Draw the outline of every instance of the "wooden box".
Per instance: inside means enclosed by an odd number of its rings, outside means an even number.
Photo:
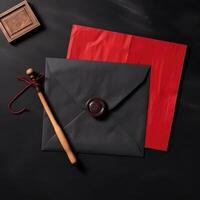
[[[0,27],[9,43],[10,42],[11,42],[22,36],[27,33],[39,26],[40,26],[40,24],[38,20],[34,14],[32,10],[27,1],[24,1],[6,11],[1,14],[0,15]]]

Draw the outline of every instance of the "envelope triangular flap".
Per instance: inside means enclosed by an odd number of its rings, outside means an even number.
[[[146,65],[126,64],[112,63],[87,61],[73,60],[69,60],[58,58],[47,58],[46,63],[50,76],[54,77],[70,95],[83,109],[85,109],[86,103],[90,98],[94,97],[98,97],[103,99],[107,104],[109,109],[112,109],[116,106],[145,80],[145,79],[150,68]]]

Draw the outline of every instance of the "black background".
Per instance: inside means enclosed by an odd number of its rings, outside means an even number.
[[[198,184],[199,178],[198,174],[200,127],[200,5],[197,0],[131,0],[30,0],[31,5],[42,23],[42,27],[12,45],[8,43],[2,34],[0,34],[0,153],[0,194],[2,199],[71,199],[92,199],[137,199],[173,199],[177,200],[190,199],[199,199]],[[32,111],[19,116],[12,116],[7,109],[8,100],[24,85],[14,79],[19,75],[23,75],[27,66],[33,66],[38,70],[44,70],[45,57],[65,57],[72,24],[79,24],[97,27],[121,32],[134,34],[172,41],[185,43],[189,45],[182,78],[170,143],[170,147],[167,153],[151,150],[147,150],[144,158],[95,155],[78,155],[85,167],[85,171],[79,171],[68,164],[64,153],[49,152],[41,152],[42,114],[42,108],[35,94],[33,89],[29,90],[18,102],[15,108],[25,105]],[[0,13],[19,2],[14,0],[0,0]]]

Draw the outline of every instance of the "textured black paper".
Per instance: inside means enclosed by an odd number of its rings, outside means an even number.
[[[164,1],[150,0],[60,0],[28,0],[42,23],[43,28],[31,34],[13,45],[8,44],[3,34],[0,34],[0,88],[1,92],[0,101],[0,198],[8,200],[19,199],[34,200],[38,199],[49,200],[66,200],[70,199],[75,200],[85,199],[90,200],[114,199],[127,200],[131,199],[142,200],[150,199],[175,200],[197,200],[199,195],[199,178],[200,104],[200,55],[200,3],[196,0],[168,0]],[[45,57],[65,57],[70,33],[71,25],[76,23],[121,32],[177,42],[186,43],[189,47],[183,73],[172,132],[168,153],[150,150],[145,150],[145,158],[93,155],[78,155],[83,164],[85,170],[79,171],[70,166],[64,153],[58,152],[41,152],[41,145],[43,110],[33,88],[28,91],[16,103],[13,107],[20,108],[26,105],[31,111],[19,116],[13,116],[8,112],[7,105],[9,100],[24,84],[15,80],[16,76],[25,75],[25,69],[30,66],[41,72],[45,71]],[[0,0],[0,11],[3,11],[21,1],[18,0]]]

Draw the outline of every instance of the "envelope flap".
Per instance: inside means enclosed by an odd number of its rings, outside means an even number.
[[[46,58],[46,65],[48,74],[48,78],[54,77],[65,90],[62,92],[66,92],[83,108],[85,108],[87,100],[93,97],[98,97],[104,100],[107,104],[109,109],[113,109],[117,105],[144,81],[150,68],[145,65],[134,65],[114,63],[96,62],[87,61],[69,60],[57,58]],[[61,96],[57,98],[63,98]]]

